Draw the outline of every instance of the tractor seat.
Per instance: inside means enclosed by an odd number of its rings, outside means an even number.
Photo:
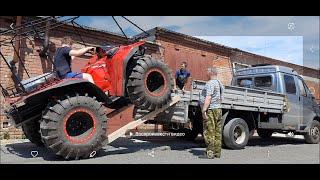
[[[52,79],[57,76],[56,75],[55,73],[47,73],[37,76],[24,80],[21,81],[22,84],[27,92],[30,92],[38,87],[38,85],[42,84],[46,82],[46,80]]]

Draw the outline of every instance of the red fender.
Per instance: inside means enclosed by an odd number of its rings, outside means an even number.
[[[126,79],[125,75],[126,73],[126,67],[128,62],[133,55],[138,49],[142,45],[146,42],[142,41],[130,45],[120,46],[118,51],[116,53],[112,58],[103,57],[99,59],[97,55],[94,55],[88,62],[85,67],[80,70],[85,73],[91,74],[96,85],[105,92],[109,90],[109,95],[114,96],[124,96],[125,88],[124,83]]]

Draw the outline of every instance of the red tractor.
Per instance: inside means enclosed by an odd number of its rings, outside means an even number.
[[[40,146],[44,146],[51,150],[57,155],[61,156],[66,159],[76,159],[89,157],[92,152],[98,150],[106,144],[107,134],[107,124],[106,107],[116,109],[128,103],[133,103],[137,108],[151,110],[161,107],[169,102],[171,97],[171,90],[173,87],[173,80],[170,70],[166,64],[160,60],[153,59],[152,57],[144,54],[145,50],[143,46],[145,42],[141,41],[128,45],[123,45],[111,47],[97,47],[94,54],[82,71],[91,74],[94,80],[95,85],[83,79],[72,78],[70,79],[59,79],[54,73],[49,73],[17,82],[16,89],[20,89],[17,92],[11,91],[2,86],[2,92],[6,101],[10,106],[6,108],[7,117],[17,126],[21,125],[26,136],[30,141]],[[7,62],[1,51],[0,53],[3,59]],[[13,76],[15,80],[19,80],[17,76]]]

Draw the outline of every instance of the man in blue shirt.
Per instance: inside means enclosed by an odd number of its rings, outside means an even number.
[[[188,81],[188,77],[189,78],[191,74],[190,73],[186,68],[187,67],[187,63],[185,61],[181,63],[180,68],[180,69],[176,71],[175,78],[176,78],[175,80],[175,84],[174,89],[178,88],[177,87],[181,90],[184,90],[185,86],[185,85]]]
[[[62,40],[62,47],[58,48],[55,53],[54,58],[54,64],[58,75],[61,79],[72,78],[81,78],[85,79],[94,84],[94,83],[93,79],[91,75],[87,73],[80,73],[72,72],[71,67],[71,60],[75,57],[81,56],[82,55],[89,51],[93,50],[95,48],[93,47],[86,47],[81,49],[75,50],[71,48],[73,41],[70,37],[64,37]]]

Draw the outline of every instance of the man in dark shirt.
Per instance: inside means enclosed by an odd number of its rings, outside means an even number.
[[[93,47],[88,47],[76,50],[72,49],[71,47],[73,43],[72,39],[69,37],[64,37],[62,40],[62,47],[58,48],[54,56],[54,62],[58,76],[62,79],[69,78],[81,78],[85,79],[94,84],[94,83],[93,79],[91,75],[87,73],[80,73],[72,72],[71,67],[71,60],[75,57],[81,56],[82,55],[89,51],[93,50],[95,48]]]
[[[187,64],[186,62],[182,62],[180,66],[180,69],[176,71],[175,78],[176,78],[175,80],[175,84],[174,89],[178,88],[177,87],[181,90],[184,90],[185,86],[185,85],[188,81],[188,77],[189,78],[191,74],[190,73],[186,68],[187,68]]]

